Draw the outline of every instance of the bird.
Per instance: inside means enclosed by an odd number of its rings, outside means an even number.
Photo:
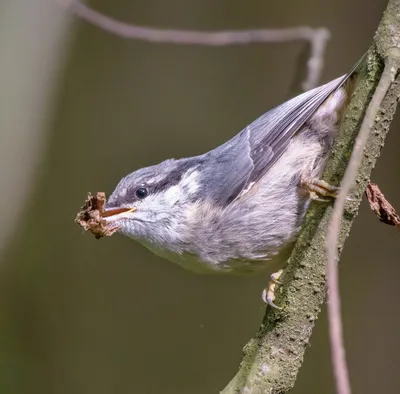
[[[301,94],[265,113],[225,143],[201,155],[176,159],[168,159],[158,164],[136,170],[121,179],[105,204],[103,218],[108,225],[117,228],[117,232],[138,242],[157,255],[195,273],[242,274],[266,270],[271,273],[268,285],[263,292],[262,298],[271,307],[281,309],[275,303],[275,290],[305,218],[306,212],[312,200],[325,201],[337,195],[339,188],[320,180],[345,110],[353,91],[361,59],[348,73],[325,84]]]

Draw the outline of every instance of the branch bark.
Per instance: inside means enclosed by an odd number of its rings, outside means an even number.
[[[326,241],[326,248],[328,261],[327,265],[328,289],[328,314],[332,360],[333,367],[338,394],[351,394],[351,389],[347,365],[346,366],[345,350],[343,336],[339,290],[339,278],[337,265],[338,255],[337,248],[341,222],[345,208],[346,199],[351,190],[356,179],[358,170],[363,156],[365,147],[376,117],[381,107],[382,102],[397,74],[400,62],[400,48],[392,48],[388,52],[385,61],[385,66],[377,87],[369,105],[362,123],[360,131],[357,137],[350,161],[344,175],[341,185],[340,192],[335,202],[330,225],[328,229]]]
[[[282,312],[268,308],[258,333],[244,348],[244,356],[238,372],[221,394],[241,393],[256,394],[266,393],[271,394],[286,393],[293,387],[311,336],[312,330],[326,296],[326,272],[325,235],[329,226],[333,207],[314,202],[307,213],[306,220],[287,267],[281,277],[283,285],[277,298],[277,304],[286,306]],[[382,61],[393,54],[393,47],[399,47],[398,40],[400,36],[399,17],[400,13],[398,0],[391,0],[381,22],[361,72],[361,78],[348,108],[323,178],[331,184],[339,184],[348,164],[357,134],[374,91],[382,74]],[[358,171],[353,193],[355,199],[361,199],[383,145],[400,96],[400,81],[398,77],[388,89],[380,106],[379,115],[373,121],[373,132],[369,135]],[[346,211],[341,223],[337,246],[339,255],[349,234],[352,223],[358,212],[360,201],[353,201],[346,204]]]

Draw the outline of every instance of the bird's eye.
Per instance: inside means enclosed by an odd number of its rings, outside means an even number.
[[[135,193],[137,198],[142,199],[143,199],[148,195],[148,191],[146,187],[139,187],[136,191]]]

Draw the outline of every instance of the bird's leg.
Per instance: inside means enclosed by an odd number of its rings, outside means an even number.
[[[282,310],[282,308],[278,306],[274,303],[276,286],[281,283],[278,280],[282,273],[283,273],[283,269],[282,269],[277,272],[272,274],[267,288],[263,290],[262,294],[262,298],[265,303],[269,305],[273,308],[280,310]]]

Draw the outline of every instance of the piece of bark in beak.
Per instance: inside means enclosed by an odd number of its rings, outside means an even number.
[[[84,205],[82,206],[75,219],[75,222],[81,226],[85,231],[89,231],[98,239],[105,236],[110,236],[116,232],[119,227],[106,222],[103,216],[105,211],[104,208],[106,201],[105,192],[98,192],[95,197],[89,193]],[[117,214],[114,209],[109,211],[112,215]],[[120,209],[118,213],[123,213]],[[125,209],[125,211],[129,211],[129,209]]]

